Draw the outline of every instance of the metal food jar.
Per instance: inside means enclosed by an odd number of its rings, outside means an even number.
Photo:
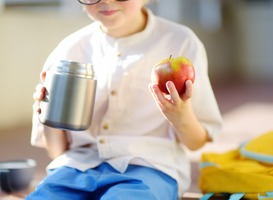
[[[91,124],[95,99],[96,87],[96,80],[92,64],[83,64],[66,60],[60,60],[57,64],[52,66],[49,71],[47,71],[44,85],[46,88],[45,98],[40,103],[41,113],[40,111],[39,118],[40,122],[48,126],[61,129],[72,130],[83,130],[88,129]]]

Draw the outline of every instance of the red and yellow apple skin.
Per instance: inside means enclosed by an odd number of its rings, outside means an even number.
[[[165,59],[157,63],[153,68],[151,75],[151,82],[157,84],[161,92],[165,94],[169,94],[169,93],[166,87],[166,82],[171,80],[174,84],[179,94],[182,95],[185,91],[186,88],[185,83],[187,80],[191,80],[193,83],[195,79],[195,71],[193,66],[191,62],[186,58],[182,56],[178,56],[180,57],[173,58],[171,57],[167,59]]]

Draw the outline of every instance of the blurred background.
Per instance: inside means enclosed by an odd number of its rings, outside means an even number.
[[[149,7],[158,15],[186,25],[193,29],[206,46],[209,62],[209,72],[221,112],[224,114],[247,102],[259,102],[272,104],[273,98],[273,0],[157,0]],[[80,28],[90,23],[90,19],[86,17],[76,0],[0,0],[0,111],[0,160],[30,157],[39,161],[38,165],[44,167],[49,160],[44,151],[30,146],[29,142],[30,138],[32,106],[33,101],[32,96],[36,85],[39,80],[39,74],[44,62],[48,55],[61,39]]]

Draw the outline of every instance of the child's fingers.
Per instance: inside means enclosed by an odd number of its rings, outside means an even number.
[[[167,89],[169,92],[170,96],[170,100],[175,104],[179,103],[181,100],[178,92],[173,82],[172,81],[168,81],[166,84]]]
[[[186,89],[184,95],[183,94],[184,98],[188,99],[192,97],[193,91],[193,84],[191,80],[187,80],[185,84],[186,85]]]
[[[164,104],[165,99],[163,95],[161,93],[157,85],[151,83],[149,86],[151,91],[152,91],[152,94],[157,101],[159,105],[162,104]]]
[[[45,90],[46,90],[44,86],[42,84],[38,84],[36,87],[36,90],[33,95],[33,99],[36,100],[40,100],[44,98],[45,94]]]
[[[40,78],[43,83],[44,81],[46,76],[46,72],[44,71],[43,70],[40,74]]]
[[[41,112],[40,103],[37,101],[35,101],[35,102],[32,107],[33,107],[33,111],[36,112],[40,113]]]

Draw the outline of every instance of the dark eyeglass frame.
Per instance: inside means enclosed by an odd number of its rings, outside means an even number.
[[[94,5],[100,2],[102,0],[98,0],[93,3],[86,3],[81,0],[78,0],[78,2],[84,5]],[[127,1],[129,0],[115,0],[121,2]]]

